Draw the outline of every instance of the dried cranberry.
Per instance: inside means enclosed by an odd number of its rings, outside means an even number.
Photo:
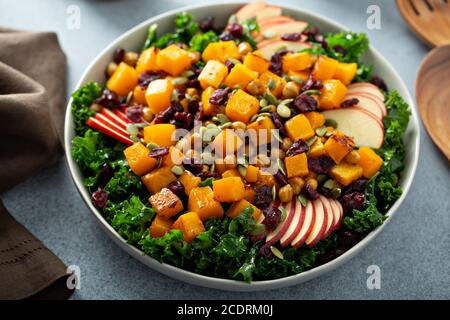
[[[212,16],[208,16],[206,17],[200,21],[199,25],[200,29],[204,32],[215,29],[214,28],[214,24],[215,18]]]
[[[281,35],[281,39],[287,41],[299,41],[301,38],[301,34],[299,33],[286,33]]]
[[[361,235],[350,231],[341,231],[343,232],[338,232],[338,238],[337,236],[338,246],[346,250],[352,247],[361,240]]]
[[[286,152],[286,156],[294,156],[308,151],[309,149],[309,147],[307,143],[301,139],[297,139],[299,140],[294,141],[291,146]]]
[[[272,190],[269,186],[265,185],[263,185],[256,189],[256,191],[254,199],[254,205],[259,208],[262,209],[268,208],[272,201]]]
[[[185,190],[184,185],[178,180],[174,180],[176,181],[172,181],[167,187],[167,188],[180,198],[185,196]]]
[[[148,155],[149,157],[154,158],[161,157],[169,154],[169,148],[167,147],[160,147],[156,148],[153,148],[149,154]]]
[[[269,243],[265,243],[264,246],[263,244],[259,250],[259,254],[263,257],[267,259],[271,259],[275,256],[274,255],[271,249],[271,244]]]
[[[284,174],[283,175],[279,169],[274,175],[274,176],[278,183],[282,186],[284,186],[288,184],[288,180],[286,176]]]
[[[150,82],[164,77],[166,75],[164,72],[160,71],[146,71],[141,73],[140,72],[138,79],[138,84],[142,87],[147,87]]]
[[[238,38],[242,37],[243,33],[244,30],[242,25],[237,23],[230,23],[232,24],[228,24],[226,28],[226,32],[230,33],[233,36],[237,38]]]
[[[210,97],[209,102],[214,105],[218,105],[223,104],[228,100],[228,97],[229,89],[227,88],[223,89],[218,89],[213,92]]]
[[[314,41],[321,44],[321,46],[325,49],[329,48],[328,47],[328,44],[326,40],[325,41],[325,37],[321,34],[318,34],[314,36]]]
[[[307,183],[305,189],[305,194],[307,198],[311,200],[315,200],[319,198],[319,193],[313,188],[311,184]]]
[[[203,108],[201,104],[200,104],[198,109],[194,116],[194,121],[202,121],[203,117]]]
[[[282,214],[280,209],[276,208],[276,207],[271,206],[263,210],[264,217],[263,223],[268,231],[274,230],[278,225],[281,219]]]
[[[388,91],[388,88],[385,82],[381,77],[377,76],[373,76],[370,81],[373,84],[381,89],[385,91]]]
[[[284,137],[285,136],[287,136],[287,132],[285,128],[284,123],[281,117],[277,112],[273,112],[271,115],[275,126],[279,131],[280,135]]]
[[[187,129],[192,129],[192,128],[194,124],[194,118],[192,114],[185,112],[176,112],[173,118],[173,119],[179,123],[181,124],[177,126]]]
[[[299,95],[294,99],[293,104],[294,108],[300,113],[304,113],[314,111],[317,109],[318,105],[316,99],[315,99],[311,96],[305,93],[303,93]]]
[[[115,49],[113,56],[113,61],[117,64],[118,64],[123,61],[125,54],[125,50],[123,48],[119,47]]]
[[[326,252],[318,258],[318,265],[321,265],[333,260],[344,253],[345,251],[345,250],[338,248],[334,248]]]
[[[228,69],[228,72],[232,71],[230,70],[236,65],[230,60],[226,60],[225,65]]]
[[[318,174],[327,174],[335,164],[334,160],[330,157],[327,155],[321,155],[321,156],[313,158],[308,158],[308,169]]]
[[[101,166],[100,170],[99,185],[102,187],[106,185],[111,178],[113,174],[113,171],[111,167],[108,163],[103,163]]]
[[[127,118],[131,121],[135,123],[139,123],[142,122],[143,108],[143,106],[138,104],[134,104],[126,108],[126,112]]]
[[[365,190],[368,181],[369,180],[365,178],[361,178],[353,182],[348,186],[344,192],[344,194],[355,192],[359,192],[363,193]]]
[[[282,66],[283,56],[290,52],[287,50],[281,50],[272,55],[271,60],[271,64],[269,69],[274,73],[278,75],[281,75],[282,71]]]
[[[332,193],[331,190],[323,186],[318,186],[317,191],[324,196],[328,198],[334,198]]]
[[[95,206],[98,208],[105,208],[107,203],[108,197],[108,193],[102,189],[100,188],[98,188],[93,194],[92,192],[91,200],[94,206]]]
[[[314,27],[310,29],[304,31],[303,34],[308,37],[309,40],[313,40],[316,35],[319,34],[320,30],[318,27]]]
[[[227,32],[223,32],[219,37],[221,41],[226,41],[235,40],[234,36],[231,33]]]
[[[108,89],[105,89],[100,97],[95,100],[96,103],[101,105],[102,106],[108,108],[112,108],[117,107],[120,105],[120,101],[118,95]]]
[[[319,79],[315,80],[314,79],[311,72],[306,82],[303,85],[301,91],[302,89],[302,92],[315,89],[315,90],[319,90],[323,88],[323,84],[322,83]]]
[[[346,56],[347,54],[347,50],[341,46],[339,45],[335,45],[333,48],[334,51],[341,54],[342,56]]]
[[[359,192],[351,192],[353,193],[348,193],[343,195],[339,200],[341,203],[343,207],[345,215],[346,214],[351,214],[355,208],[357,210],[362,210],[364,207],[365,201],[365,197],[363,193]]]
[[[171,120],[175,113],[175,111],[173,108],[169,107],[164,110],[160,112],[155,116],[155,121],[154,119],[155,124],[165,123],[169,123],[170,119]]]
[[[174,111],[179,112],[183,112],[184,110],[183,105],[178,101],[172,100],[170,104],[171,107]]]
[[[197,79],[191,79],[186,83],[186,87],[189,88],[194,88],[199,89],[201,88],[200,81]]]
[[[359,103],[359,99],[355,98],[351,98],[351,99],[344,100],[341,104],[340,106],[343,108],[351,107],[357,105]]]
[[[217,178],[218,176],[216,172],[207,171],[203,171],[197,175],[202,181],[208,178]]]
[[[195,114],[199,109],[200,107],[199,101],[197,100],[190,100],[188,103],[188,110],[191,114]]]
[[[199,164],[199,160],[195,159],[190,159],[190,160],[183,163],[184,167],[193,174],[195,175],[199,175],[203,170],[203,166],[200,162]]]

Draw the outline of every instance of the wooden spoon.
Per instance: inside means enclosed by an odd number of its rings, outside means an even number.
[[[417,101],[422,120],[428,132],[435,143],[450,161],[450,81],[449,77],[450,73],[450,45],[445,45],[434,49],[429,53],[421,63],[416,82],[416,91]]]
[[[400,12],[404,19],[416,34],[420,38],[431,47],[438,46],[450,43],[450,0],[396,0],[396,2]]]

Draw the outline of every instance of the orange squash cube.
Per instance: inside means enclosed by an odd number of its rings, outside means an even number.
[[[333,78],[339,80],[345,85],[349,85],[353,80],[356,74],[357,70],[357,63],[347,63],[339,62],[338,64],[334,75]]]
[[[115,93],[120,96],[124,96],[134,89],[134,88],[138,83],[138,74],[134,68],[123,62],[121,62],[116,69],[107,82],[107,88]]]
[[[269,71],[264,71],[266,72],[263,72],[259,78],[259,79],[264,85],[267,90],[269,87],[269,83],[272,82],[274,83],[274,89],[270,90],[273,95],[279,98],[282,94],[283,89],[286,83],[286,80],[273,73]]]
[[[240,89],[231,96],[226,106],[225,112],[228,118],[232,121],[241,121],[245,123],[248,123],[251,117],[259,111],[259,103],[258,99],[251,95]]]
[[[255,130],[258,138],[258,142],[260,139],[259,140],[260,133],[262,137],[264,132],[266,133],[266,140],[261,142],[264,143],[270,143],[272,135],[272,130],[275,129],[275,125],[270,117],[262,117],[251,123],[247,126],[247,131],[250,130]]]
[[[222,218],[224,212],[222,207],[220,203],[214,199],[214,194],[212,189],[208,186],[202,187],[193,188],[190,193],[188,203],[188,207],[191,212],[195,210],[202,221],[207,220],[211,218]]]
[[[258,179],[255,185],[258,187],[265,185],[271,187],[272,187],[277,184],[274,176],[268,172],[262,171],[260,170],[258,177]]]
[[[217,180],[214,180],[213,183],[214,199],[220,202],[234,202],[243,199],[245,191],[245,186],[240,177],[228,177]]]
[[[315,56],[309,53],[305,52],[300,52],[298,53],[289,53],[283,56],[282,64],[282,68],[285,73],[287,73],[290,71],[301,71],[309,68],[314,64],[315,60]]]
[[[259,74],[261,74],[268,70],[271,63],[260,56],[259,56],[253,53],[248,53],[245,57],[243,63],[246,67],[258,73]]]
[[[222,173],[222,178],[233,177],[238,177],[240,178],[241,176],[238,170],[234,168],[235,169],[229,169]]]
[[[156,58],[158,53],[158,49],[154,47],[150,47],[142,51],[139,57],[135,68],[138,73],[138,74],[142,73],[146,71],[157,71],[158,69],[156,62]]]
[[[325,151],[324,145],[320,139],[317,139],[311,146],[309,150],[308,155],[310,157],[318,157],[322,155],[326,154],[326,149]]]
[[[358,179],[362,176],[363,172],[362,166],[344,163],[343,163],[335,165],[330,171],[330,174],[334,179],[340,183],[345,186],[347,186],[352,182]]]
[[[335,74],[338,63],[338,61],[334,59],[330,58],[326,56],[320,56],[316,62],[315,61],[314,67],[312,73],[314,78],[322,81],[322,82],[333,78],[334,74]]]
[[[215,138],[211,144],[215,151],[216,156],[223,157],[230,154],[234,154],[243,144],[243,142],[239,136],[231,129],[225,129],[220,132]]]
[[[311,126],[314,130],[324,125],[326,120],[324,115],[322,113],[316,112],[308,112],[304,114],[309,121]]]
[[[181,165],[184,159],[184,155],[182,151],[177,148],[173,146],[170,146],[169,150],[169,154],[163,157],[162,164],[164,166],[170,167],[171,168],[176,165]]]
[[[198,78],[202,88],[205,89],[208,87],[218,88],[220,84],[221,84],[228,74],[228,68],[222,63],[218,61],[214,60],[209,60],[202,70]]]
[[[167,187],[170,183],[176,180],[176,176],[172,173],[171,168],[167,167],[162,167],[157,169],[156,169],[145,175],[141,177],[143,183],[151,194],[156,194],[162,189]]]
[[[307,140],[313,137],[315,133],[307,117],[302,114],[298,114],[300,115],[295,116],[287,121],[286,120],[285,127],[289,137],[294,141],[300,139]]]
[[[251,183],[253,183],[257,181],[258,180],[259,172],[259,168],[255,166],[251,165],[248,165],[246,169],[246,173],[245,180]]]
[[[133,93],[133,101],[144,106],[147,105],[147,101],[145,97],[147,88],[144,88],[139,85],[138,85],[134,88]]]
[[[309,71],[289,71],[288,74],[289,77],[296,77],[305,82],[308,80],[310,74]]]
[[[224,41],[209,43],[203,52],[202,57],[203,61],[208,62],[211,60],[219,61],[224,64],[229,58],[239,59],[240,55],[238,51],[238,48],[235,42],[231,40],[232,41]]]
[[[348,90],[346,86],[339,80],[331,79],[333,80],[327,80],[323,82],[323,87],[321,90],[321,94],[319,98],[319,107],[326,110],[335,108],[339,108],[341,104],[345,99],[346,94]]]
[[[195,212],[188,212],[181,215],[175,222],[172,226],[173,229],[177,229],[183,231],[184,239],[187,243],[191,243],[199,234],[205,231],[204,225],[200,219],[199,215]]]
[[[184,71],[191,67],[191,59],[189,54],[187,51],[180,48],[177,45],[173,44],[159,51],[156,58],[156,63],[158,68],[173,76],[178,76]]]
[[[156,167],[157,163],[156,159],[148,157],[149,151],[142,143],[138,142],[128,147],[124,150],[124,154],[131,169],[135,174],[140,176],[145,174],[149,172]]]
[[[253,217],[256,222],[259,218],[261,214],[261,210],[246,200],[244,199],[243,199],[239,201],[234,203],[233,203],[227,211],[226,214],[229,218],[233,219],[240,215],[243,210],[250,206],[253,208]]]
[[[163,189],[149,198],[150,203],[155,210],[158,215],[166,219],[176,215],[184,209],[183,205],[181,201],[178,196],[173,193],[172,191],[167,188],[163,188]]]
[[[194,175],[189,171],[185,170],[181,176],[179,177],[179,181],[183,184],[185,191],[186,195],[189,196],[192,189],[197,188],[201,182],[201,178]]]
[[[370,148],[368,147],[361,147],[358,151],[360,158],[358,165],[362,167],[363,171],[363,176],[366,178],[370,178],[376,174],[380,169],[383,164],[383,159]]]
[[[254,71],[247,67],[243,64],[236,64],[231,70],[229,74],[226,78],[225,80],[225,84],[230,87],[235,87],[233,86],[239,85],[241,89],[242,88],[246,88],[249,82],[257,78],[258,74]]]
[[[174,222],[170,219],[165,219],[158,215],[156,215],[152,222],[151,226],[150,227],[150,234],[152,238],[156,238],[164,236],[167,232],[169,232],[173,223]]]
[[[253,204],[256,193],[255,189],[251,186],[246,184],[244,194],[244,198],[242,198],[248,201],[249,202]],[[259,173],[258,175],[258,180],[259,178]]]
[[[289,157],[285,157],[285,164],[287,176],[289,178],[308,175],[309,171],[308,168],[308,164],[307,157],[305,153],[302,153],[297,155]]]
[[[203,112],[203,114],[207,116],[211,116],[214,114],[215,106],[209,102],[209,100],[212,94],[215,90],[213,87],[208,87],[202,92],[201,97]]]
[[[156,79],[158,80],[151,81],[148,86],[145,96],[146,101],[148,106],[153,113],[156,114],[164,110],[170,106],[171,98],[174,87],[173,83],[167,79]]]
[[[328,138],[324,145],[324,147],[327,153],[338,165],[344,157],[353,150],[354,142],[352,139],[341,132],[336,132],[335,134]]]
[[[143,128],[144,133],[144,139],[146,143],[154,143],[161,147],[168,147],[174,145],[176,142],[172,137],[176,129],[176,126],[171,124],[152,124]]]

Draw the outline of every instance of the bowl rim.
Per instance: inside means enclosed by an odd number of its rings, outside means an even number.
[[[404,181],[402,194],[386,213],[387,218],[382,225],[373,230],[354,246],[336,258],[326,263],[303,272],[278,279],[255,281],[248,283],[236,280],[206,276],[161,262],[147,255],[137,248],[126,243],[124,239],[118,234],[93,205],[82,181],[82,176],[78,172],[78,168],[71,154],[71,139],[73,132],[73,121],[71,111],[72,97],[70,97],[66,109],[64,128],[64,148],[71,176],[80,195],[102,228],[115,243],[133,257],[155,270],[172,278],[195,285],[222,290],[237,291],[258,291],[286,287],[308,281],[327,272],[335,269],[350,260],[373,240],[389,222],[408,194],[415,175],[418,163],[420,143],[420,127],[415,104],[407,87],[397,71],[383,55],[370,45],[368,50],[374,56],[374,60],[387,68],[397,83],[396,88],[404,92],[402,96],[408,104],[411,112],[410,123],[412,135],[410,146],[415,147],[410,159],[411,173],[407,176],[402,177]],[[190,5],[167,11],[152,17],[136,25],[113,40],[96,56],[86,68],[73,90],[74,91],[87,81],[86,77],[91,69],[97,64],[103,55],[122,41],[126,39],[142,28],[174,14],[185,11],[190,11],[196,9],[227,6],[231,7],[245,4],[249,1],[232,1],[225,3],[207,3]],[[294,7],[293,5],[277,5],[282,8],[294,11],[308,18],[313,18],[343,31],[350,31],[348,28],[330,18],[306,9]]]

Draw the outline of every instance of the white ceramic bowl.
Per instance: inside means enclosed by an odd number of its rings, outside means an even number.
[[[127,244],[102,216],[100,212],[93,206],[90,200],[90,195],[84,187],[82,176],[70,153],[72,140],[74,136],[73,121],[70,110],[71,100],[67,107],[65,122],[65,147],[69,168],[75,183],[83,199],[104,230],[118,245],[132,256],[155,270],[173,278],[193,284],[217,289],[239,291],[252,291],[272,289],[294,285],[304,282],[328,272],[341,265],[353,257],[365,247],[384,228],[403,201],[410,188],[417,166],[419,150],[419,131],[418,118],[413,101],[404,83],[396,71],[383,56],[371,47],[363,59],[367,63],[374,65],[374,73],[383,76],[389,88],[398,90],[401,95],[411,107],[412,116],[404,139],[407,151],[406,165],[401,183],[404,192],[387,214],[388,218],[383,225],[374,230],[356,245],[339,257],[325,264],[299,274],[279,279],[262,281],[254,281],[250,284],[238,281],[204,276],[166,264],[162,264],[134,247]],[[112,56],[115,47],[123,47],[129,50],[140,50],[146,37],[148,26],[154,23],[158,23],[158,32],[172,32],[175,15],[180,12],[185,11],[192,13],[197,20],[210,14],[216,18],[216,25],[225,25],[229,16],[242,6],[242,1],[224,4],[211,4],[186,7],[168,12],[149,19],[133,28],[114,41],[98,55],[88,67],[78,83],[77,88],[86,82],[91,81],[104,82],[104,71]],[[284,13],[298,19],[306,21],[318,26],[324,31],[337,32],[349,29],[327,18],[311,12],[293,7],[283,6]]]

